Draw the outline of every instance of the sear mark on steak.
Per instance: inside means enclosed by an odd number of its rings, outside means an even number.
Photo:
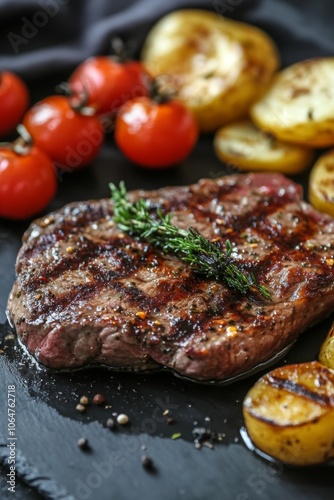
[[[169,187],[154,191],[133,191],[128,194],[133,201],[141,197],[149,199],[152,209],[160,208],[164,214],[171,212],[173,223],[181,228],[196,227],[205,237],[219,241],[224,249],[227,238],[233,243],[233,259],[244,271],[253,272],[258,282],[269,289],[273,300],[267,301],[260,296],[239,296],[223,284],[195,275],[187,265],[174,256],[164,254],[149,244],[121,232],[112,220],[113,208],[109,200],[102,200],[74,203],[33,222],[25,234],[17,260],[17,278],[8,302],[8,315],[20,339],[42,364],[56,369],[73,368],[100,363],[114,367],[144,370],[163,365],[182,375],[198,380],[223,380],[245,372],[276,354],[295,339],[302,331],[331,312],[334,305],[334,219],[317,212],[301,198],[301,187],[282,176],[273,174],[230,175],[216,180],[204,179],[193,185],[182,187]]]

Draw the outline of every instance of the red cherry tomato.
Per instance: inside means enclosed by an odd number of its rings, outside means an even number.
[[[23,124],[26,128],[31,136],[35,145],[45,152],[51,159],[55,161],[58,167],[68,169],[76,169],[84,166],[88,164],[97,156],[104,139],[104,134],[102,125],[97,117],[86,115],[72,108],[70,99],[64,96],[51,96],[44,99],[29,109],[23,119]]]
[[[28,106],[29,100],[29,93],[26,85],[20,77],[10,72],[5,71],[0,74],[0,135],[3,136],[13,131],[20,121]]]
[[[135,163],[148,168],[164,168],[179,163],[187,157],[193,148],[198,138],[198,126],[191,112],[180,102],[173,100],[163,103],[159,103],[152,99],[146,97],[142,97],[127,102],[120,110],[115,122],[115,139],[117,144],[126,157]]]
[[[0,147],[0,217],[18,220],[24,219],[33,216],[45,208],[55,195],[57,187],[57,180],[54,167],[47,155],[36,147],[27,147],[27,151],[19,155],[15,150],[4,147]]]
[[[111,114],[129,99],[149,95],[148,86],[150,78],[142,63],[136,61],[122,62],[118,62],[111,57],[107,56],[99,56],[88,59],[77,68],[69,79],[69,83],[72,90],[75,94],[80,94],[86,91],[88,95],[88,100],[87,104],[95,107],[98,114]]]

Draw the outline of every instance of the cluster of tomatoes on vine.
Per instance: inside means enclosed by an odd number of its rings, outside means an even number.
[[[97,155],[103,143],[106,129],[112,122],[116,144],[130,161],[145,168],[166,168],[180,162],[188,156],[198,139],[198,127],[193,115],[181,102],[157,92],[155,83],[141,62],[118,56],[98,56],[87,59],[75,69],[67,84],[61,86],[66,89],[65,95],[54,95],[45,98],[28,109],[29,95],[27,87],[20,77],[10,72],[2,72],[0,76],[0,136],[4,137],[16,128],[20,136],[14,142],[0,143],[0,217],[19,220],[31,217],[45,208],[55,195],[57,188],[57,170],[73,171],[90,164]]]

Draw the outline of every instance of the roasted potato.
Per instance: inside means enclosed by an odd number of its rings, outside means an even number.
[[[272,136],[260,130],[248,120],[245,120],[224,126],[217,131],[214,138],[214,148],[218,157],[226,163],[230,163],[243,170],[252,171],[274,171],[286,174],[296,174],[302,172],[310,165],[313,155],[312,150],[301,146],[285,143],[276,139]]]
[[[246,395],[243,405],[243,411],[246,428],[251,439],[258,449],[283,462],[292,465],[306,465],[322,463],[330,458],[334,457],[334,371],[315,361],[281,367],[276,369],[259,379]]]
[[[278,53],[272,40],[267,34],[252,26],[218,17],[216,13],[203,10],[177,10],[162,18],[150,31],[143,46],[141,57],[148,69],[154,76],[165,75],[165,83],[176,89],[178,97],[194,112],[201,130],[206,132],[215,130],[222,125],[245,116],[250,106],[264,91],[278,66]]]
[[[309,179],[309,201],[316,209],[334,216],[334,150],[321,156],[312,168]]]
[[[319,355],[319,361],[329,368],[334,369],[334,322],[331,329],[329,332],[327,337],[321,347]]]
[[[250,116],[258,127],[270,132],[280,139],[289,142],[301,144],[310,147],[323,147],[334,145],[334,58],[327,57],[303,61],[290,66],[276,75],[269,89],[261,99],[251,107]]]

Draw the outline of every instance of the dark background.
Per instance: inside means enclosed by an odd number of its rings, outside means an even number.
[[[19,475],[24,481],[17,484],[16,498],[31,500],[46,498],[74,498],[74,478],[87,478],[92,469],[92,460],[101,463],[110,452],[119,449],[125,436],[135,435],[135,451],[126,458],[126,462],[98,488],[92,490],[92,497],[100,500],[116,498],[210,499],[260,500],[332,498],[333,466],[295,470],[269,464],[252,455],[241,443],[239,429],[242,424],[241,401],[256,377],[228,388],[208,388],[174,380],[171,375],[156,375],[151,378],[97,371],[71,376],[49,374],[36,368],[13,341],[6,341],[5,308],[8,295],[14,280],[14,265],[22,234],[30,222],[16,223],[0,220],[0,328],[1,348],[8,346],[5,356],[0,356],[0,430],[5,429],[2,414],[5,403],[6,384],[15,382],[17,386],[18,431],[20,435]],[[220,14],[254,24],[266,30],[278,44],[283,66],[305,58],[334,54],[333,6],[331,0],[215,0],[211,1],[149,0],[0,0],[0,70],[12,70],[21,75],[29,85],[32,103],[53,92],[55,85],[67,79],[74,67],[89,55],[108,53],[111,36],[120,35],[130,44],[134,57],[138,56],[141,44],[150,27],[164,13],[180,7],[196,7],[214,10]],[[200,177],[224,173],[224,167],[214,156],[211,136],[202,137],[189,159],[175,169],[159,172],[150,172],[133,167],[115,147],[110,133],[98,159],[85,171],[65,175],[61,180],[57,196],[48,209],[58,208],[70,201],[108,195],[108,182],[126,180],[128,188],[153,188],[169,184],[176,185],[197,181]],[[74,402],[84,392],[93,395],[97,390],[105,392],[114,407],[127,410],[134,426],[113,436],[104,429],[105,415],[95,408],[83,417],[74,411]],[[328,321],[304,334],[285,361],[292,362],[314,359],[329,326]],[[226,432],[226,440],[214,450],[195,450],[191,442],[191,431],[194,420],[206,426],[205,416],[210,416],[213,429]],[[144,422],[155,414],[158,398],[174,403],[177,426],[170,428],[160,421],[155,423],[154,431],[142,432]],[[157,464],[157,474],[149,475],[143,472],[140,465],[140,446],[143,441]],[[93,454],[84,455],[76,448],[76,438],[85,433],[94,444]],[[5,472],[0,477],[0,499],[14,498],[6,490]],[[172,443],[167,437],[179,430],[183,438]],[[307,175],[295,179],[307,187]]]
[[[32,82],[44,77],[52,79],[57,83],[60,76],[68,75],[74,66],[90,55],[108,52],[111,35],[118,34],[132,40],[134,53],[138,50],[148,29],[161,15],[177,8],[186,7],[206,8],[229,17],[252,23],[268,31],[279,45],[283,65],[298,61],[302,50],[309,57],[332,54],[334,42],[333,19],[333,6],[331,0],[172,0],[162,2],[152,0],[0,0],[0,69],[10,69],[18,72],[27,80]],[[29,22],[41,26],[40,28],[29,27]]]

